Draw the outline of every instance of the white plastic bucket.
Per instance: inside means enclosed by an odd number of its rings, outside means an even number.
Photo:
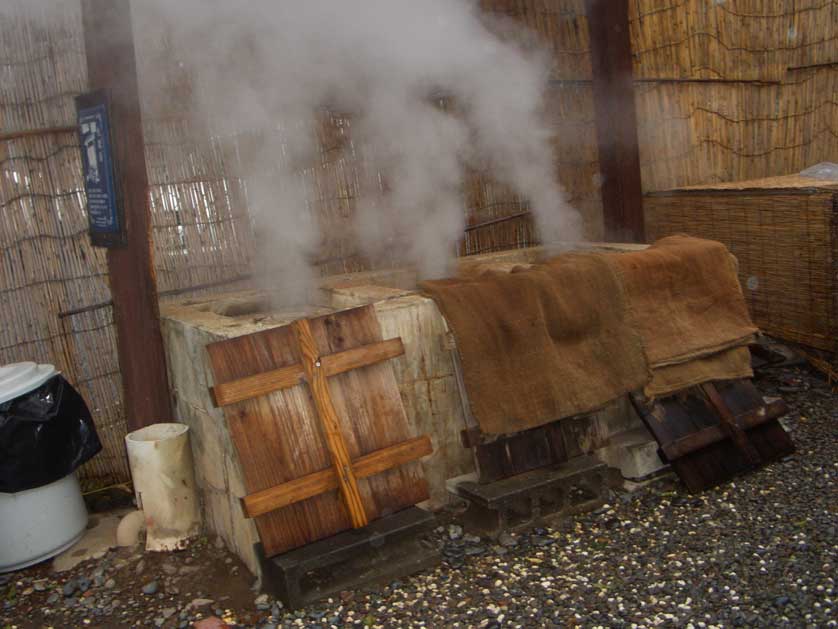
[[[125,439],[138,508],[143,510],[146,522],[146,549],[154,551],[182,549],[189,538],[198,534],[201,528],[200,513],[195,485],[192,455],[188,439],[188,426],[177,423],[160,423],[148,426],[128,434]]]
[[[18,570],[53,557],[68,548],[81,538],[87,527],[88,515],[76,474],[72,473],[62,478],[46,485],[14,493],[0,493],[0,573]],[[58,373],[53,365],[24,362],[0,366],[0,404],[35,390]]]
[[[0,572],[14,571],[33,565],[56,555],[68,548],[81,538],[87,527],[88,515],[76,475],[73,473],[59,480],[44,486],[16,493],[0,493]]]

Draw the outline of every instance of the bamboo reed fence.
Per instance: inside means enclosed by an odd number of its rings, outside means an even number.
[[[82,470],[87,482],[113,482],[127,479],[122,441],[125,429],[104,252],[89,247],[77,141],[73,97],[87,88],[79,3],[70,0],[43,12],[48,3],[7,0],[0,9],[0,296],[10,312],[0,329],[0,363],[28,359],[55,363],[77,385],[94,410],[106,450]],[[836,31],[838,0],[629,0],[644,190],[783,174],[835,157],[838,126]],[[157,277],[163,295],[222,290],[250,285],[256,249],[243,174],[248,155],[269,132],[261,128],[232,137],[217,134],[189,108],[192,86],[188,70],[172,63],[168,74],[151,76],[147,68],[178,57],[174,46],[159,29],[139,29],[137,40]],[[480,0],[490,24],[508,21],[524,25],[551,52],[553,64],[546,108],[554,134],[556,173],[571,202],[583,212],[589,238],[602,238],[602,214],[585,0]],[[314,112],[320,150],[313,163],[299,173],[308,192],[307,207],[325,234],[315,262],[323,274],[354,271],[389,262],[361,256],[352,228],[356,205],[386,184],[368,151],[353,135],[352,115],[324,109]],[[458,251],[467,254],[524,246],[537,242],[528,205],[485,172],[470,172],[462,192],[467,227]]]
[[[126,429],[104,250],[89,246],[84,190],[75,120],[74,96],[88,89],[79,4],[64,1],[56,6],[19,4],[0,8],[0,151],[0,253],[0,293],[6,313],[0,331],[0,363],[28,360],[54,363],[80,391],[92,409],[104,451],[83,467],[80,475],[87,486],[122,482],[130,478],[122,444]],[[247,285],[252,247],[249,222],[239,180],[226,175],[225,153],[217,142],[196,132],[184,117],[144,117],[155,264],[160,294],[187,294]]]
[[[126,426],[121,408],[121,388],[110,309],[98,309],[63,318],[61,312],[110,300],[104,252],[89,245],[73,97],[87,87],[79,8],[69,3],[62,3],[39,15],[37,6],[18,12],[5,5],[0,14],[0,132],[8,132],[72,126],[74,130],[25,135],[0,142],[0,248],[0,292],[4,313],[0,334],[0,363],[28,360],[55,364],[82,393],[93,412],[105,450],[84,468],[82,476],[99,478],[102,482],[126,480],[128,476],[122,441]]]
[[[632,0],[630,8],[643,188],[648,191],[694,185],[792,174],[820,161],[836,160],[838,145],[838,0],[741,0],[728,2]]]
[[[793,175],[812,164],[838,160],[838,2],[825,0],[797,2],[767,1],[701,3],[688,0],[678,5],[636,0],[632,28],[640,147],[647,235],[651,239],[675,233],[687,233],[723,241],[737,255],[743,287],[754,321],[770,335],[836,353],[836,260],[838,256],[835,192]]]
[[[647,231],[655,238],[680,233],[687,233],[724,242],[738,259],[741,284],[754,321],[765,333],[835,354],[838,348],[838,183],[791,175],[714,185],[685,187],[679,190],[650,194],[646,199]]]

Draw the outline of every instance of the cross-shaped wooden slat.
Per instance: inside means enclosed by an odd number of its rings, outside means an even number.
[[[221,407],[255,397],[266,395],[272,392],[298,385],[304,382],[305,370],[301,362],[292,365],[246,377],[212,387],[211,391],[215,405]],[[367,365],[397,357],[405,353],[401,338],[395,338],[321,357],[321,367],[329,377]]]
[[[339,428],[337,415],[329,392],[327,380],[308,321],[300,320],[294,323],[294,329],[302,356],[302,362],[308,383],[311,389],[315,405],[320,418],[329,451],[331,455],[341,492],[354,528],[364,527],[368,522],[347,449]]]
[[[293,337],[298,346],[301,362],[215,385],[211,390],[216,406],[226,406],[306,383],[309,387],[322,431],[332,463],[332,469],[322,470],[245,496],[241,501],[247,517],[256,517],[334,489],[339,489],[354,528],[364,527],[369,521],[358,486],[358,479],[368,477],[415,460],[433,452],[430,440],[426,435],[368,453],[352,461],[348,452],[329,389],[328,378],[348,371],[396,357],[404,353],[404,348],[399,338],[369,344],[326,355],[320,355],[308,320],[299,320],[292,323]]]

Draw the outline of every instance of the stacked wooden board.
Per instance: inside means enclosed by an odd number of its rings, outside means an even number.
[[[673,395],[651,401],[640,394],[632,395],[632,401],[648,428],[660,445],[660,457],[670,463],[690,492],[698,492],[717,485],[739,474],[747,472],[792,453],[795,449],[792,441],[778,421],[788,410],[782,399],[766,401],[748,379],[707,383],[682,390]]]
[[[217,406],[222,406],[240,461],[248,494],[242,499],[245,512],[255,519],[265,554],[269,557],[352,528],[361,528],[371,521],[428,499],[428,489],[417,459],[431,452],[429,437],[412,437],[391,366],[385,362],[403,352],[400,339],[383,340],[373,308],[369,305],[207,345],[215,383],[213,393]]]
[[[791,176],[682,188],[649,193],[644,202],[647,237],[650,241],[669,235],[683,233],[723,242],[738,259],[740,279],[753,320],[764,332],[783,339],[834,352],[838,347],[838,292],[838,182]]]

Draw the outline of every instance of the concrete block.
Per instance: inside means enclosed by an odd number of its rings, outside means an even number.
[[[658,456],[658,445],[647,429],[642,425],[634,429],[623,432],[611,438],[607,445],[596,450],[596,456],[610,467],[618,469],[623,477],[630,480],[641,480],[659,472],[668,467]]]

